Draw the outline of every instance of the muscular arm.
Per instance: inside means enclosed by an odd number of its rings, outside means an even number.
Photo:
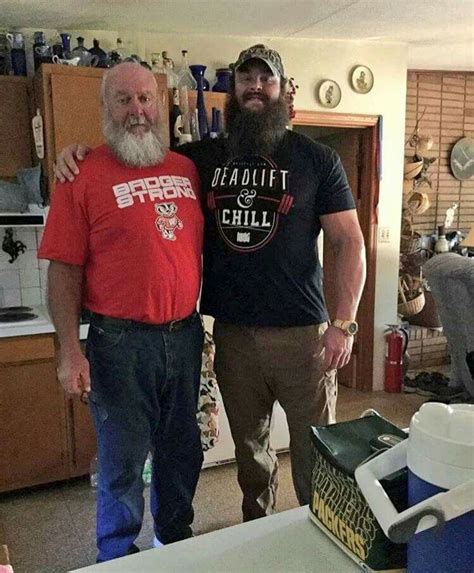
[[[64,389],[69,393],[80,394],[84,391],[90,391],[89,365],[82,353],[79,340],[79,331],[83,278],[83,266],[71,265],[56,261],[51,261],[48,272],[48,306],[58,336],[60,347],[58,365],[58,378]]]
[[[354,320],[356,315],[366,277],[365,249],[363,237],[355,210],[349,210],[321,216],[321,225],[335,254],[337,292],[336,293],[336,316],[331,318],[338,318],[344,320]],[[327,369],[340,368],[348,363],[352,351],[353,337],[348,337],[339,329],[330,327],[324,336],[323,343],[325,350],[325,364]]]

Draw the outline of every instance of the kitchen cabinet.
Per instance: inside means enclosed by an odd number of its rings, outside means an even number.
[[[0,178],[14,178],[18,169],[32,166],[31,147],[32,134],[30,126],[30,106],[31,86],[28,79],[24,77],[0,76]]]
[[[77,396],[65,398],[67,415],[66,417],[67,423],[69,471],[69,477],[75,477],[85,475],[89,473],[91,459],[96,455],[96,437],[89,406],[81,401]]]
[[[55,338],[53,334],[5,338],[0,340],[0,491],[7,491],[84,475],[89,472],[90,462],[96,451],[95,434],[88,406],[82,403],[79,398],[67,396],[58,382],[56,376]]]
[[[6,491],[67,478],[69,474],[67,450],[66,415],[63,390],[56,380],[54,340],[52,334],[1,339],[0,345],[0,491]]]
[[[96,455],[96,438],[95,431],[90,411],[89,406],[80,400],[78,396],[65,396],[67,416],[66,414],[67,425],[69,470],[71,477],[85,475],[89,473],[91,459]],[[85,344],[82,349],[85,350]]]
[[[102,77],[105,70],[101,69],[85,67],[76,67],[52,64],[42,64],[34,78],[34,88],[36,105],[41,111],[43,117],[45,140],[45,157],[43,161],[43,171],[47,177],[50,194],[53,190],[54,180],[53,165],[58,152],[71,143],[82,143],[92,147],[96,147],[104,142],[102,130],[101,87]],[[166,76],[162,74],[156,74],[158,86],[158,99],[164,109],[168,111],[168,92],[166,84]]]

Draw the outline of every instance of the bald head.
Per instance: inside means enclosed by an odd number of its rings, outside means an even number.
[[[123,84],[128,85],[136,83],[144,84],[148,84],[151,90],[154,90],[156,97],[157,87],[156,80],[152,72],[135,62],[126,62],[118,65],[105,72],[102,82],[102,87],[101,92],[102,102],[107,105],[107,100],[112,92]]]
[[[166,145],[165,124],[159,122],[159,109],[157,93],[157,83],[153,74],[139,64],[132,62],[127,62],[114,67],[105,74],[102,85],[102,94],[104,125],[104,134],[109,145],[119,160],[129,165],[139,167],[154,165],[162,161],[166,152]]]

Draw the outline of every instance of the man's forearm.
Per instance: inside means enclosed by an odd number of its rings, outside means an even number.
[[[336,257],[336,283],[337,287],[336,298],[336,316],[332,317],[344,320],[355,320],[365,281],[366,275],[366,268],[365,247],[362,237],[359,239],[343,239],[334,246]]]
[[[51,261],[48,272],[48,303],[49,311],[57,333],[62,352],[67,352],[79,350],[79,328],[81,308],[83,277],[83,267],[75,265],[70,265],[55,261]]]

